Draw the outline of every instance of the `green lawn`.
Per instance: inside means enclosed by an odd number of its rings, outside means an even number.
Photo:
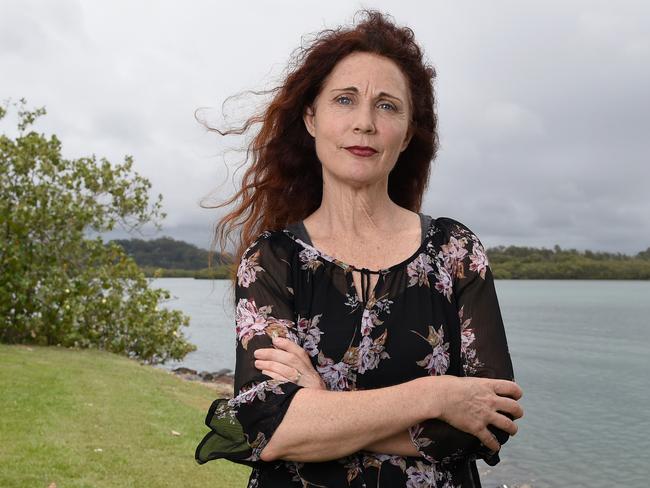
[[[80,487],[245,487],[250,469],[221,459],[199,466],[194,459],[194,448],[207,431],[204,421],[208,406],[218,394],[204,385],[186,382],[164,371],[113,354],[92,350],[71,350],[50,347],[0,346],[0,487],[48,487],[54,482],[57,488]]]

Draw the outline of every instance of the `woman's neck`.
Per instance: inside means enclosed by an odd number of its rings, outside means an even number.
[[[365,239],[388,233],[399,232],[413,224],[414,216],[412,212],[397,205],[389,198],[387,190],[387,181],[376,185],[358,188],[342,184],[323,184],[323,196],[320,207],[303,221],[314,239],[325,236],[344,236],[355,239]]]

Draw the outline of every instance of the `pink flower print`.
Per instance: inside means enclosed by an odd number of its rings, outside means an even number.
[[[273,307],[270,305],[257,308],[255,301],[242,298],[237,303],[235,315],[236,329],[235,329],[238,340],[241,341],[242,347],[246,350],[249,341],[253,336],[267,334],[269,337],[280,336],[284,337],[291,336],[289,329],[293,327],[294,323],[290,320],[280,319],[270,316]]]
[[[238,395],[228,401],[228,405],[232,407],[237,407],[243,404],[247,404],[252,402],[256,399],[262,400],[262,401],[266,399],[266,392],[270,392],[279,395],[285,394],[279,385],[288,382],[286,381],[273,379],[260,382],[259,384],[253,384],[246,389],[242,389]]]
[[[357,353],[357,369],[359,374],[362,374],[369,370],[375,369],[378,365],[381,359],[390,358],[389,354],[384,350],[384,346],[388,331],[387,330],[382,333],[382,335],[373,341],[369,336],[364,336],[360,342]]]
[[[361,332],[363,336],[370,335],[371,331],[377,326],[382,324],[384,322],[379,319],[379,312],[390,313],[389,307],[393,302],[387,299],[382,299],[369,302],[368,307],[363,310],[361,321]]]
[[[356,381],[356,375],[350,371],[350,366],[343,362],[336,363],[331,359],[327,357],[321,352],[318,355],[318,362],[317,369],[323,380],[327,385],[329,390],[334,391],[346,391],[350,389],[350,382]]]
[[[469,269],[478,273],[482,279],[485,279],[486,270],[489,265],[487,256],[482,246],[478,243],[474,243],[473,251],[470,257],[470,262]]]
[[[363,336],[369,335],[374,327],[374,323],[372,314],[369,309],[365,308],[362,315],[361,322],[361,332]]]
[[[475,336],[473,331],[470,327],[472,319],[468,318],[464,320],[464,306],[459,309],[459,317],[461,325],[461,354],[465,354],[467,350],[475,340]]]
[[[461,357],[464,371],[466,376],[474,376],[483,365],[478,358],[476,349],[472,346],[475,340],[475,335],[474,330],[470,326],[473,318],[464,318],[464,306],[459,311],[459,317],[461,324]]]
[[[447,351],[450,344],[446,343],[445,344],[436,346],[433,351],[422,360],[416,362],[417,364],[427,369],[428,373],[433,376],[442,375],[447,371],[449,364],[449,354]]]
[[[400,468],[404,473],[406,470],[406,459],[402,456],[386,454],[365,452],[363,455],[363,464],[364,468],[373,467],[377,469],[381,469],[382,464],[387,461],[391,464]]]
[[[315,271],[318,267],[322,265],[322,262],[318,259],[319,255],[317,251],[312,248],[304,248],[299,254],[299,258],[302,263],[301,269]]]
[[[407,287],[415,286],[416,284],[419,286],[430,286],[427,278],[429,273],[433,271],[433,267],[431,265],[431,257],[425,253],[421,253],[417,258],[408,264],[407,268],[407,272],[409,279]]]
[[[436,290],[442,294],[451,302],[451,298],[453,291],[453,280],[451,275],[446,267],[438,267],[438,273],[435,273],[436,281],[434,286]]]
[[[387,314],[391,313],[390,312],[390,306],[394,303],[386,297],[375,300],[374,304],[374,308]],[[379,321],[376,313],[374,321],[375,325],[378,325],[384,322]]]
[[[250,301],[242,297],[237,303],[235,317],[237,338],[241,341],[243,348],[247,349],[248,342],[253,336],[265,334],[264,328],[267,326],[267,313],[270,312],[270,306],[258,309],[253,299]]]
[[[406,472],[408,477],[406,485],[406,488],[428,488],[437,486],[436,479],[436,472],[434,467],[423,463],[422,461],[416,461],[415,466],[409,467]]]
[[[415,363],[423,367],[428,371],[429,375],[444,375],[449,366],[449,343],[444,343],[444,330],[441,325],[438,332],[433,326],[429,326],[429,332],[428,337],[424,337],[416,331],[412,331],[427,341],[432,347],[433,351],[421,360]]]
[[[424,429],[419,423],[412,426],[408,429],[412,442],[420,452],[423,448],[428,446],[434,441],[422,435]]]
[[[318,346],[320,340],[320,336],[324,333],[319,329],[318,324],[322,314],[319,314],[309,319],[299,317],[296,325],[302,346],[308,353],[312,357],[317,355],[319,351]]]
[[[445,267],[451,276],[460,278],[464,277],[464,267],[463,260],[468,253],[465,247],[468,240],[464,238],[458,239],[455,237],[451,236],[449,242],[441,246],[441,250],[439,254],[443,261]]]
[[[265,270],[258,264],[259,254],[259,250],[254,253],[254,254],[247,258],[243,257],[238,267],[237,274],[238,285],[247,288],[252,283],[256,281],[257,273]]]

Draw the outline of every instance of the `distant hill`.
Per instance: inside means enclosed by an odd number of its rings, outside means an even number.
[[[111,241],[122,247],[128,255],[132,257],[139,266],[150,268],[200,270],[208,267],[208,257],[209,251],[183,241],[173,239],[169,237],[163,237],[153,240],[131,239],[125,239]],[[228,256],[223,256],[216,252],[213,256],[212,266],[217,266],[231,263],[232,259]]]
[[[486,250],[495,279],[621,279],[650,280],[650,248],[640,252],[634,256],[618,253],[583,251],[572,249],[562,249],[556,245],[553,249],[511,246],[498,246]],[[208,272],[208,251],[183,241],[175,240],[169,237],[163,237],[153,240],[130,239],[112,241],[123,247],[126,253],[132,257],[148,276],[165,277],[227,278],[232,276],[232,259],[230,255],[223,256],[217,253],[213,257],[213,270]]]
[[[644,280],[650,279],[650,247],[634,256],[618,253],[596,252],[586,250],[562,249],[557,245],[552,249],[510,246],[506,247],[502,246],[491,248],[486,250],[495,278],[500,279],[621,279]]]

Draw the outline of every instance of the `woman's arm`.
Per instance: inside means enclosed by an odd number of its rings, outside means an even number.
[[[440,402],[435,400],[435,395],[429,395],[430,402],[422,402],[420,396],[423,390],[429,387],[427,378],[420,378],[409,382],[381,389],[339,392],[304,388],[296,393],[281,423],[262,452],[261,459],[267,461],[282,459],[303,462],[317,462],[340,458],[363,449],[367,445],[407,429],[411,425],[430,417],[439,415]]]
[[[467,227],[450,219],[439,219],[440,225],[447,228],[448,240],[439,256],[442,265],[454,281],[453,294],[448,297],[450,301],[454,300],[458,311],[461,336],[461,357],[464,376],[514,380],[512,367],[492,274],[482,245],[477,237]],[[474,438],[437,419],[433,419],[413,426],[410,430],[411,436],[421,455],[427,459],[439,461],[472,455],[484,458],[488,464],[494,465],[499,461],[498,456],[489,452],[499,450],[487,445],[483,446]],[[503,444],[517,430],[504,429],[497,424],[493,424],[492,430],[496,436],[499,444]],[[519,406],[517,418],[524,414]]]
[[[371,390],[340,392],[303,388],[296,392],[282,420],[259,457],[266,462],[280,459],[304,462],[317,462],[340,458],[353,453],[398,434],[398,442],[409,427],[430,418],[439,418],[483,440],[486,445],[499,447],[487,428],[488,424],[496,425],[505,430],[517,430],[513,422],[500,412],[509,413],[517,418],[519,405],[511,397],[516,398],[522,393],[517,385],[509,381],[478,378],[458,378],[450,376],[420,378],[394,386]]]
[[[417,450],[412,441],[408,430],[404,430],[393,435],[367,445],[364,450],[377,453],[401,456],[422,457],[421,453]]]

